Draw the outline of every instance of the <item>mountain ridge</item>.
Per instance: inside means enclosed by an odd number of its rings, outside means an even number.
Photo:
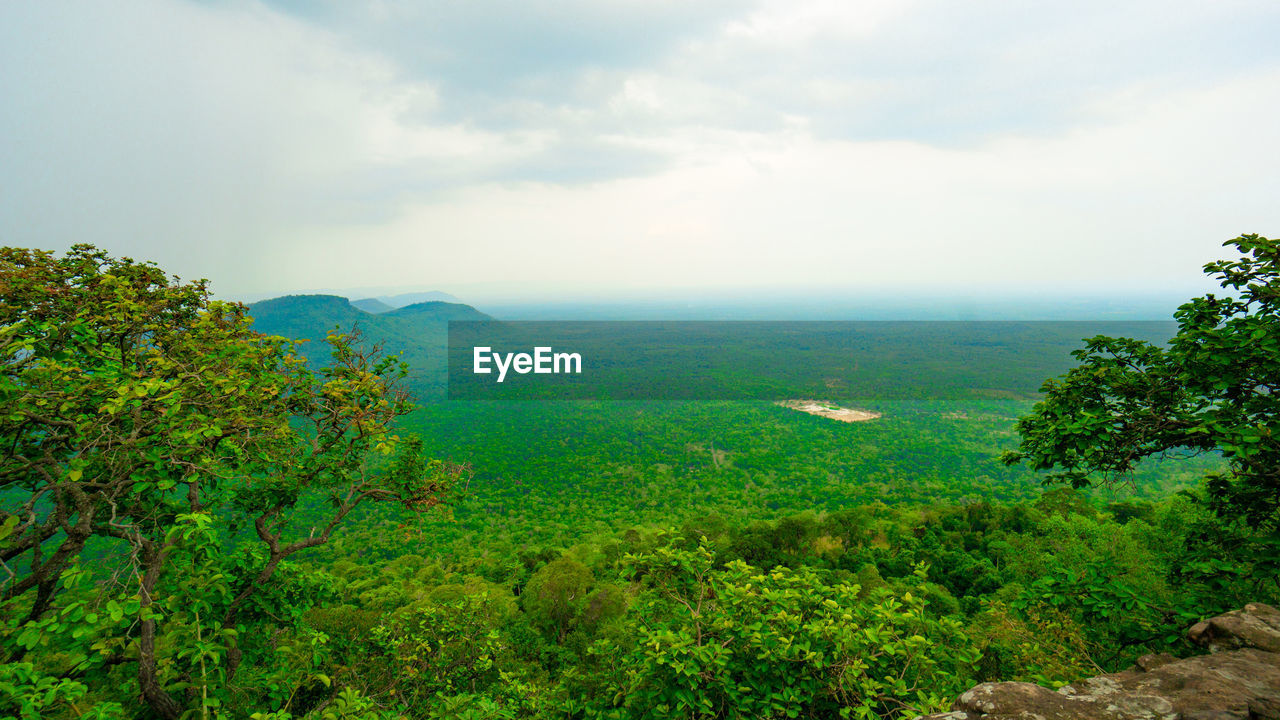
[[[358,307],[344,296],[316,294],[312,295],[288,295],[252,303],[248,306],[254,329],[266,334],[307,341],[299,350],[313,367],[323,367],[329,363],[329,346],[322,341],[334,330],[359,332],[358,345],[369,350],[376,349],[385,354],[399,354],[409,365],[409,380],[424,397],[436,397],[443,394],[447,369],[448,322],[454,320],[490,320],[494,318],[469,305],[435,300],[417,303],[379,313],[372,313]]]

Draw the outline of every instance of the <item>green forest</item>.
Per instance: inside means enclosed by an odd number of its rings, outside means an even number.
[[[893,323],[861,325],[857,353],[828,347],[788,372],[789,391],[880,414],[875,420],[842,423],[761,400],[447,400],[447,322],[491,319],[468,305],[432,301],[371,315],[338,296],[290,296],[248,305],[215,300],[206,282],[183,282],[158,267],[81,244],[64,253],[0,248],[0,718],[159,718],[358,719],[905,718],[943,710],[976,682],[1019,679],[1052,688],[1129,666],[1144,653],[1192,654],[1182,632],[1193,623],[1251,602],[1280,603],[1280,240],[1243,234],[1203,269],[1222,291],[1186,300],[1167,322]]]

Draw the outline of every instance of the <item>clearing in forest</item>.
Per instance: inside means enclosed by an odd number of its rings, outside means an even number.
[[[856,422],[876,419],[881,417],[881,413],[840,407],[825,401],[805,400],[786,400],[775,403],[781,406],[815,415],[845,422]]]

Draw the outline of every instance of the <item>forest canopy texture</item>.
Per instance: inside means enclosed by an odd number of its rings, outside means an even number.
[[[1280,242],[1249,234],[1227,243],[1237,257],[1205,266],[1227,293],[1192,299],[1176,311],[1177,331],[1167,344],[1093,336],[1015,426],[1021,441],[1003,460],[1041,470],[1046,490],[1030,502],[922,502],[907,489],[871,504],[845,505],[814,497],[803,510],[751,511],[726,501],[666,509],[670,522],[599,528],[587,502],[630,503],[626,492],[604,500],[554,474],[532,453],[502,483],[554,488],[559,502],[540,522],[588,528],[562,542],[531,543],[535,528],[494,521],[484,533],[448,529],[448,514],[471,476],[468,466],[426,457],[423,441],[402,429],[415,418],[402,362],[347,330],[328,333],[324,363],[306,362],[294,341],[256,333],[244,306],[212,300],[204,282],[184,283],[155,267],[80,244],[63,255],[8,247],[0,252],[0,718],[191,718],[899,718],[942,709],[979,680],[1018,679],[1053,686],[1122,667],[1149,652],[1187,653],[1181,631],[1190,623],[1248,602],[1280,599]],[[1098,493],[1133,482],[1143,459],[1191,455],[1210,458],[1215,469],[1201,482],[1143,501]],[[733,455],[711,446],[709,467],[681,475],[690,493],[718,484],[797,481],[733,467]],[[908,458],[916,466],[936,465],[967,437],[949,431],[978,410],[958,399],[939,421],[934,453]],[[613,411],[642,428],[655,411],[618,405]],[[768,407],[788,423],[830,422]],[[867,442],[853,426],[839,429],[850,442]],[[510,413],[551,413],[529,402]],[[982,447],[994,466],[1001,447]]]

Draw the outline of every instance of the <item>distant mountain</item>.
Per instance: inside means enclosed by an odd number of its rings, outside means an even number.
[[[360,288],[311,288],[292,292],[288,296],[315,296],[319,295],[340,296],[351,299],[358,307],[370,301],[375,301],[393,309],[419,303],[437,301],[442,302],[463,303],[458,297],[441,291],[417,291],[401,293],[394,293],[394,288],[382,287],[362,287]],[[220,299],[236,301],[248,304],[252,304],[280,298],[274,293],[259,293],[237,293]],[[372,310],[362,307],[367,312],[383,312],[380,310]]]
[[[399,294],[391,296],[380,296],[375,298],[393,308],[400,308],[416,304],[432,302],[439,302],[461,304],[460,299],[447,293],[436,291],[416,292]]]
[[[404,318],[419,318],[428,317],[445,321],[454,320],[490,320],[492,317],[468,305],[456,303],[436,301],[431,301],[412,304],[387,312],[387,317]]]
[[[254,330],[270,335],[278,335],[295,339],[323,339],[335,326],[348,327],[368,318],[368,314],[352,306],[346,298],[333,295],[290,295],[249,304],[250,315],[255,319]]]
[[[393,310],[395,307],[375,298],[368,298],[359,300],[352,300],[349,304],[365,312],[373,314],[381,314]]]
[[[380,347],[382,354],[399,354],[410,365],[410,383],[415,395],[424,400],[443,397],[447,370],[447,329],[449,320],[489,320],[494,319],[468,305],[438,301],[421,302],[374,314],[339,296],[327,295],[297,295],[266,300],[249,305],[249,313],[254,319],[254,329],[267,334],[308,341],[302,345],[301,352],[315,368],[328,364],[328,347],[324,340],[330,331],[358,329],[364,347]]]

